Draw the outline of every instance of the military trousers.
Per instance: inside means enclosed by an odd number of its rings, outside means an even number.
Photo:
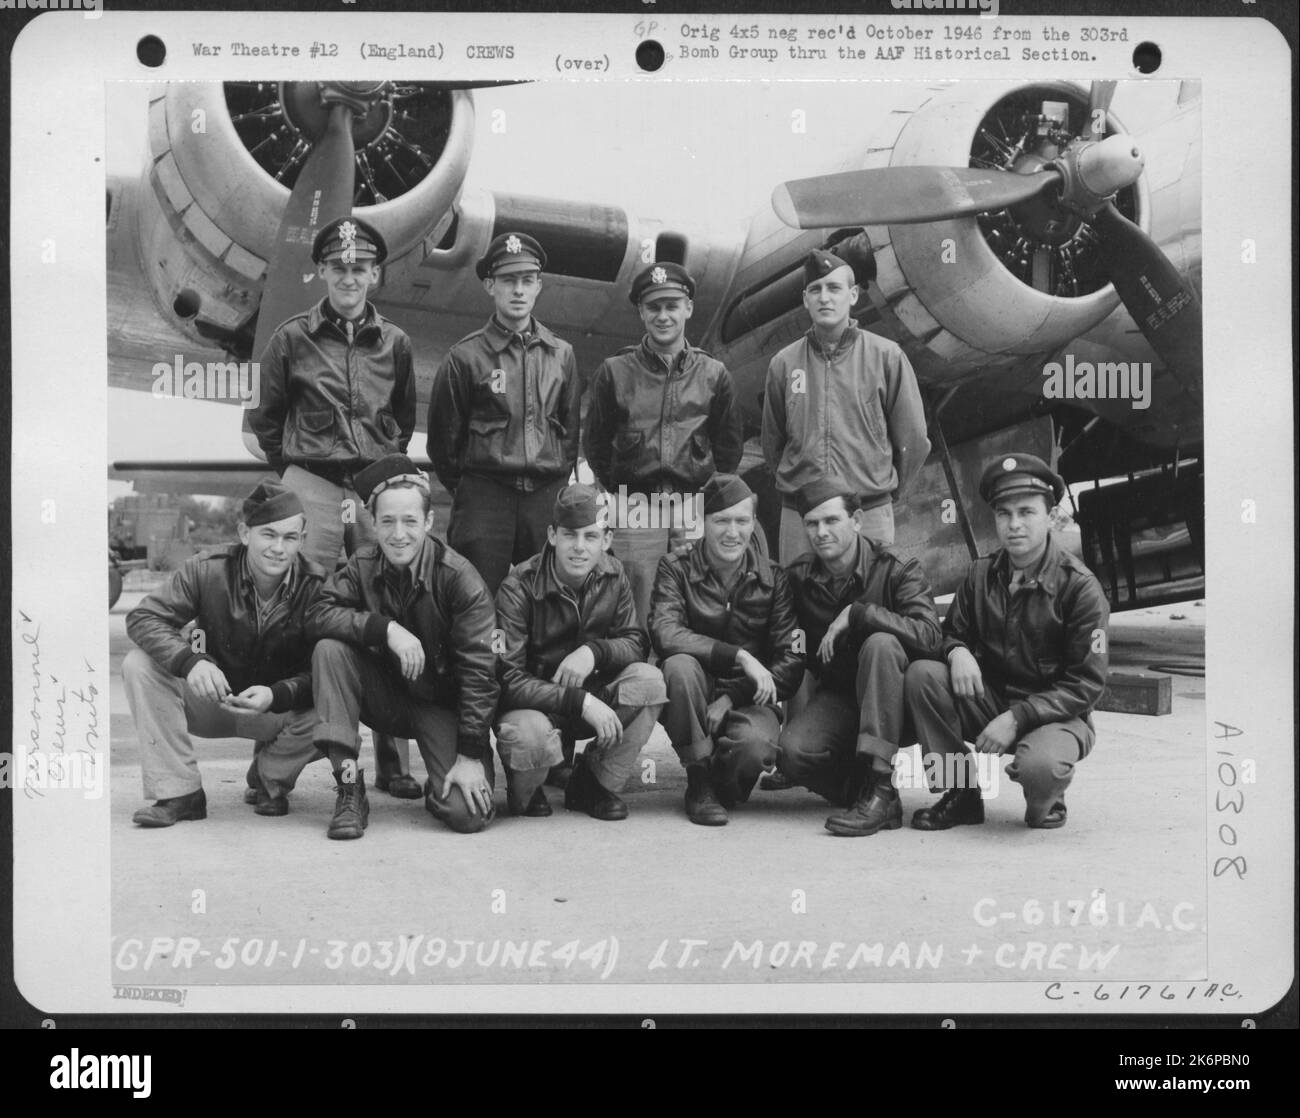
[[[426,810],[452,830],[463,833],[479,832],[491,822],[493,812],[485,817],[473,811],[458,787],[452,787],[447,797],[441,796],[444,780],[457,758],[458,712],[409,694],[398,672],[364,649],[345,642],[329,639],[318,641],[313,654],[313,683],[318,721],[312,737],[322,753],[333,747],[349,751],[355,758],[360,748],[359,726],[362,721],[375,732],[415,739],[428,775],[425,787]],[[494,785],[494,766],[490,748],[482,759],[488,789]]]
[[[255,752],[254,763],[258,777],[272,798],[283,796],[292,789],[305,765],[322,756],[313,744],[312,733],[316,718],[312,708],[275,714],[235,710],[196,694],[184,680],[169,673],[144,651],[135,647],[127,654],[122,665],[122,679],[141,749],[141,763],[145,797],[154,800],[169,799],[199,791],[202,785],[192,734],[204,738],[250,738],[262,744]]]
[[[948,665],[933,661],[919,661],[908,666],[904,690],[906,706],[924,755],[943,754],[946,763],[926,767],[927,774],[941,773],[940,779],[960,769],[947,758],[970,753],[965,742],[974,740],[989,722],[1008,709],[1011,704],[985,680],[983,697],[963,697],[953,694]],[[1031,825],[1039,823],[1063,796],[1073,778],[1075,765],[1090,753],[1096,737],[1090,722],[1077,718],[1043,725],[1020,736],[1011,748],[1012,761],[1006,771],[1008,778],[1021,784],[1026,804],[1025,821]],[[974,771],[968,772],[966,787],[976,787],[978,782]]]
[[[669,701],[659,717],[682,764],[708,761],[714,788],[736,802],[746,801],[762,772],[772,767],[778,757],[779,715],[775,707],[754,704],[731,708],[713,735],[707,730],[707,707],[718,695],[715,680],[693,655],[674,654],[661,664]]]
[[[838,804],[851,804],[856,798],[864,767],[878,761],[888,766],[900,745],[912,743],[906,727],[904,681],[909,659],[897,637],[884,633],[872,633],[864,640],[859,651],[854,693],[819,685],[805,707],[787,725],[780,736],[780,769],[790,783],[807,788]]]
[[[632,773],[637,756],[651,734],[667,696],[662,674],[648,663],[634,663],[625,668],[610,684],[594,694],[614,711],[624,729],[619,740],[602,746],[590,741],[585,750],[586,764],[598,783],[612,793],[620,793]],[[501,714],[494,730],[507,784],[508,800],[513,811],[521,813],[538,787],[544,783],[550,768],[563,760],[563,743],[594,737],[595,731],[582,719],[568,719],[530,709],[516,709]]]
[[[459,482],[453,498],[447,535],[448,544],[467,559],[483,579],[490,593],[494,596],[512,566],[540,552],[547,541],[547,529],[551,522],[555,498],[568,481],[567,477],[546,481],[527,493],[510,483],[467,474]]]

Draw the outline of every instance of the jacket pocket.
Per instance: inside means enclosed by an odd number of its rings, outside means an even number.
[[[878,446],[888,445],[888,429],[882,406],[878,395],[873,391],[863,403],[863,409],[864,419],[869,433]]]
[[[466,465],[499,464],[504,455],[507,428],[509,423],[508,414],[486,416],[472,415],[468,425],[470,436],[466,457]]]
[[[379,426],[383,435],[395,443],[400,434],[400,427],[394,416],[387,412],[381,412],[378,417]]]
[[[624,470],[632,469],[636,466],[643,455],[645,437],[644,432],[624,429],[619,431],[614,437],[612,443],[613,459],[615,467]]]
[[[337,446],[337,436],[334,412],[330,409],[299,412],[294,421],[295,446],[285,448],[305,458],[326,458]]]

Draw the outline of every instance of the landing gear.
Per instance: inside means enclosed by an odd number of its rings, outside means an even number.
[[[1205,583],[1204,496],[1202,464],[1198,462],[1141,473],[1130,473],[1126,481],[1086,491],[1079,495],[1078,512],[1085,561],[1100,579],[1113,611],[1202,597]]]

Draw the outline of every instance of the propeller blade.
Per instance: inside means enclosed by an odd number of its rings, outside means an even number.
[[[312,243],[318,231],[331,221],[351,214],[355,185],[351,111],[343,104],[333,104],[325,133],[314,147],[296,181],[277,232],[260,305],[253,349],[254,356],[259,359],[275,328],[287,318],[311,306],[319,296],[317,288],[304,281],[304,276],[315,277],[316,267],[311,258]]]
[[[315,145],[292,190],[274,242],[257,318],[252,354],[259,362],[276,327],[288,318],[310,307],[318,297],[318,288],[310,281],[316,278],[316,266],[312,260],[312,245],[318,231],[330,222],[351,213],[355,187],[355,153],[352,135],[352,113],[345,104],[333,104],[324,135]],[[245,445],[257,458],[265,458],[249,425],[249,411],[243,411],[242,436]]]
[[[1196,295],[1171,262],[1148,235],[1109,204],[1100,209],[1091,220],[1099,236],[1100,251],[1121,301],[1155,351],[1189,392],[1199,398],[1202,357],[1202,311]]]
[[[1093,81],[1090,88],[1090,105],[1086,133],[1089,139],[1101,140],[1105,133],[1106,117],[1117,86],[1117,81]]]
[[[1002,209],[1024,201],[1061,182],[1061,176],[1055,170],[1023,175],[994,169],[902,166],[844,172],[791,181],[779,185],[772,194],[772,205],[779,218],[791,227],[806,229],[833,227],[925,223]]]

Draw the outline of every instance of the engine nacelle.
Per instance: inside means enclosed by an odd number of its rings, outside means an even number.
[[[151,101],[149,121],[150,159],[139,227],[141,261],[159,303],[177,327],[196,339],[234,346],[258,306],[268,260],[291,189],[274,175],[294,173],[311,146],[302,126],[303,83],[286,83],[264,87],[269,103],[261,112],[239,112],[243,137],[233,118],[226,85],[219,83],[171,83]],[[356,205],[354,212],[384,233],[391,262],[446,228],[468,167],[473,137],[473,105],[469,92],[403,87],[354,127],[360,188],[371,187],[372,204]],[[394,145],[400,145],[415,170],[392,174]],[[415,98],[417,106],[404,110],[398,103],[403,92]],[[419,116],[436,116],[436,127],[420,127]],[[376,187],[367,156],[385,178]],[[263,131],[249,135],[246,119],[253,118]],[[418,134],[418,143],[403,138],[404,127]],[[276,151],[276,162],[267,162],[268,151]]]
[[[994,214],[921,224],[866,228],[875,255],[878,284],[894,315],[926,354],[934,356],[933,372],[955,379],[1008,355],[1050,352],[1101,322],[1120,303],[1117,294],[1090,258],[1090,230],[1082,220],[1059,236],[1039,238],[1009,210]],[[877,138],[863,164],[868,167],[986,165],[1031,174],[1056,154],[1050,139],[1020,135],[1020,123],[1039,106],[1060,113],[1060,131],[1079,135],[1090,107],[1086,89],[1062,81],[1028,85],[989,84],[987,96],[972,96],[972,82],[944,90],[909,114],[899,114],[888,134]],[[1142,181],[1120,194],[1119,202],[1145,228],[1145,185]],[[1025,268],[1038,269],[1028,282]]]

